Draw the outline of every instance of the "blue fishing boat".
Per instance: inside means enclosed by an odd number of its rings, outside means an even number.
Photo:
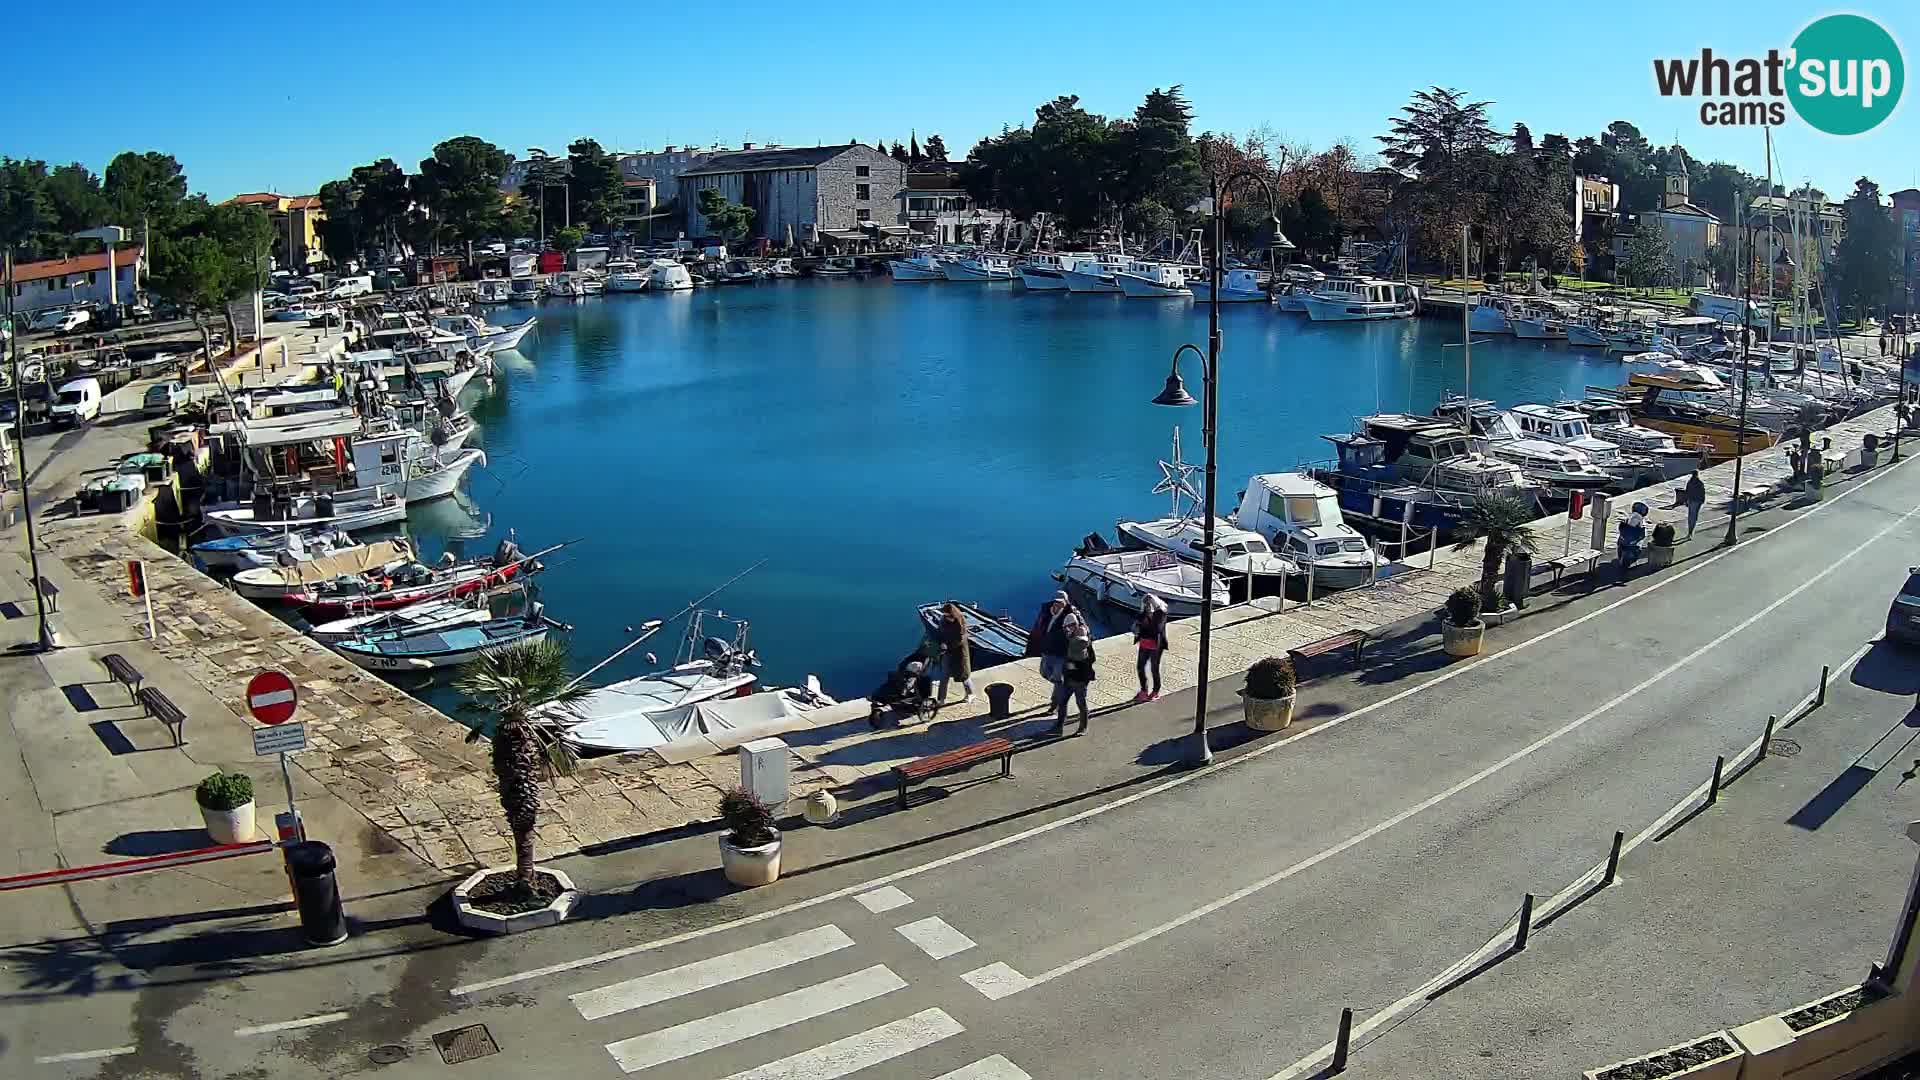
[[[331,647],[357,666],[372,671],[426,670],[460,666],[478,659],[484,654],[521,643],[541,640],[555,625],[538,612],[537,606],[526,615],[492,620],[481,623],[414,634],[336,642]]]

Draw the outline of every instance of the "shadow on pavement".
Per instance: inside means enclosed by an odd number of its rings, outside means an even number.
[[[205,831],[198,829],[164,829],[160,830],[145,830],[121,834],[106,843],[102,849],[104,853],[123,856],[148,856],[174,853],[206,846],[209,841]]]
[[[1882,639],[1853,666],[1850,679],[1854,685],[1885,693],[1904,696],[1920,695],[1920,663],[1916,663],[1914,655],[1895,643]]]
[[[1875,770],[1855,763],[1850,766],[1798,810],[1787,820],[1787,824],[1810,831],[1818,830],[1837,813],[1877,775]]]

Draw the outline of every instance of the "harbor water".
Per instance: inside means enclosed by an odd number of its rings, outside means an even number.
[[[665,295],[615,295],[496,310],[496,322],[538,313],[541,324],[516,352],[502,354],[496,388],[471,406],[489,462],[460,497],[414,508],[409,524],[427,554],[488,551],[511,528],[526,551],[578,537],[582,541],[551,558],[539,585],[550,616],[575,625],[570,648],[581,670],[620,647],[643,620],[665,617],[747,566],[766,561],[708,605],[749,620],[765,683],[792,684],[815,672],[836,697],[864,695],[918,639],[917,605],[946,598],[973,601],[1025,624],[1056,585],[1050,577],[1085,533],[1168,511],[1168,496],[1151,494],[1177,424],[1188,461],[1201,461],[1201,409],[1153,406],[1178,344],[1206,345],[1206,307],[1189,302],[1027,292],[1011,284],[894,284],[885,279],[774,282]],[[1224,305],[1219,490],[1224,515],[1250,476],[1332,456],[1322,435],[1350,430],[1354,417],[1381,409],[1428,412],[1442,392],[1467,387],[1458,323],[1435,319],[1320,325],[1262,304]],[[1558,399],[1624,380],[1617,359],[1563,345],[1493,338],[1473,344],[1471,392],[1504,404]],[[684,624],[671,627],[600,676],[629,677],[671,657]],[[1197,398],[1203,373],[1189,351],[1180,370]],[[408,686],[444,706],[453,700],[443,685]]]

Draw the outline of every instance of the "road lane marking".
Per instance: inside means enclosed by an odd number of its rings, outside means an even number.
[[[991,1000],[998,1000],[1026,989],[1032,983],[1029,979],[1005,962],[997,962],[963,974],[960,978]]]
[[[883,913],[912,903],[911,897],[896,887],[890,885],[869,892],[856,895],[854,899],[871,913]]]
[[[1599,706],[1447,788],[1319,852],[1208,903],[1134,935],[1031,977],[1028,986],[1043,984],[1173,931],[1311,868],[1366,841],[1459,794],[1555,742],[1661,682],[1755,624],[1840,568],[1920,512],[1919,504],[1787,592],[1732,627]]]
[[[237,1037],[248,1037],[257,1035],[326,1025],[346,1020],[349,1015],[344,1012],[335,1012],[310,1017],[235,1029],[233,1034]]]
[[[1738,554],[1817,516],[1919,458],[1916,454],[1854,485],[1758,537],[1700,558],[1643,588],[1535,636],[1461,665],[1451,666],[1426,681],[1292,735],[1263,744],[1209,766],[1188,771],[1125,796],[982,843],[971,848],[792,903],[674,935],[454,987],[449,993],[463,998],[523,982],[601,964],[785,916],[952,866],[1111,812],[1274,753],[1302,739],[1316,737],[1504,659],[1515,656],[1597,618],[1679,582],[1730,555]]]
[[[939,960],[973,948],[975,942],[936,915],[896,927],[896,931],[933,959]]]
[[[940,1008],[930,1008],[916,1014],[756,1068],[734,1074],[726,1080],[834,1080],[933,1044],[966,1030],[959,1022]]]
[[[594,1020],[625,1011],[636,1009],[789,966],[852,946],[855,942],[837,927],[830,925],[726,954],[572,995],[571,1000],[585,1020]]]
[[[112,1057],[130,1055],[136,1052],[136,1048],[132,1046],[118,1047],[40,1056],[35,1058],[36,1064],[50,1064],[103,1059]]]
[[[884,965],[876,965],[854,973],[644,1035],[606,1044],[606,1048],[624,1072],[633,1073],[805,1021],[903,989],[908,984]]]
[[[1033,1080],[1029,1074],[1001,1055],[993,1055],[943,1075],[935,1080]]]

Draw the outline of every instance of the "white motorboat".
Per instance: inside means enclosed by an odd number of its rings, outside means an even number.
[[[558,298],[579,299],[586,295],[583,275],[576,272],[563,271],[554,274],[548,284],[548,295]]]
[[[1565,497],[1570,490],[1611,487],[1619,478],[1580,447],[1566,441],[1539,439],[1528,433],[1516,416],[1483,399],[1470,402],[1458,394],[1446,394],[1433,411],[1434,416],[1470,432],[1477,439],[1477,448],[1519,466],[1529,478],[1552,489],[1554,497]],[[1609,444],[1588,440],[1609,451],[1609,458],[1617,457],[1617,450]]]
[[[1418,294],[1411,285],[1380,279],[1362,278],[1330,278],[1315,288],[1304,300],[1308,316],[1314,321],[1370,321],[1413,317],[1417,309]]]
[[[210,570],[235,570],[279,564],[283,555],[302,561],[351,546],[352,542],[344,532],[322,530],[303,529],[272,533],[251,533],[234,536],[225,536],[193,544],[189,550],[200,565]]]
[[[282,531],[290,527],[334,530],[352,532],[393,524],[405,520],[407,502],[390,491],[376,490],[374,498],[337,501],[329,494],[271,495],[262,491],[251,504],[205,511],[204,517],[209,525],[228,536]]]
[[[1664,480],[1684,475],[1701,465],[1701,455],[1697,449],[1679,447],[1672,434],[1636,424],[1630,408],[1625,402],[1609,399],[1559,402],[1555,407],[1584,414],[1594,435],[1630,453],[1644,455],[1657,464]]]
[[[1397,471],[1401,479],[1430,488],[1469,496],[1488,495],[1512,496],[1533,503],[1541,488],[1515,465],[1482,452],[1466,430],[1433,417],[1402,414],[1377,414],[1360,418],[1358,437],[1379,442],[1382,462]]]
[[[1129,298],[1193,298],[1192,282],[1205,274],[1204,268],[1197,265],[1141,261],[1133,263],[1127,270],[1115,273],[1115,280],[1124,295]]]
[[[784,279],[796,278],[801,276],[790,258],[776,258],[765,266],[765,276],[769,278]]]
[[[1626,491],[1664,479],[1665,475],[1658,462],[1648,455],[1627,451],[1616,443],[1595,437],[1585,414],[1576,410],[1541,404],[1528,403],[1515,406],[1505,414],[1521,434],[1530,438],[1565,445],[1580,451],[1595,465],[1609,472]]]
[[[948,260],[940,263],[940,270],[948,281],[963,282],[1009,281],[1015,278],[1013,259],[1008,254],[993,252],[980,252],[963,258]]]
[[[1468,315],[1469,332],[1477,334],[1510,334],[1514,333],[1512,319],[1517,309],[1511,297],[1494,294],[1481,294],[1473,297]]]
[[[607,274],[606,291],[610,293],[634,293],[644,291],[648,284],[648,273],[632,260],[617,260],[607,264],[606,268]]]
[[[948,279],[940,266],[945,258],[937,251],[923,250],[908,257],[889,261],[888,268],[891,279],[900,282],[944,281]]]
[[[1267,537],[1280,555],[1310,570],[1314,591],[1359,587],[1372,579],[1380,559],[1365,538],[1344,520],[1335,490],[1298,471],[1250,476],[1239,506],[1230,518],[1239,528]]]
[[[1231,520],[1216,516],[1214,533],[1215,567],[1239,596],[1277,595],[1284,590],[1286,576],[1302,574],[1301,567],[1289,558],[1275,553],[1261,534],[1235,526]],[[1195,565],[1202,561],[1204,533],[1203,521],[1190,516],[1172,516],[1146,522],[1122,521],[1115,527],[1123,549],[1164,551]]]
[[[320,643],[331,645],[342,641],[372,639],[391,635],[439,630],[488,621],[495,617],[485,604],[477,605],[464,598],[432,601],[392,610],[358,614],[323,622],[308,628],[308,634]]]
[[[701,739],[708,745],[733,746],[743,742],[811,726],[806,714],[838,703],[821,689],[817,677],[809,676],[804,687],[766,690],[673,705],[641,713],[628,713],[618,718],[594,718],[569,726],[561,736],[566,743],[588,754],[620,753],[656,748],[684,739]]]
[[[424,502],[451,494],[468,471],[476,465],[484,465],[487,459],[484,451],[478,448],[465,448],[448,455],[443,455],[435,447],[423,457],[408,458],[380,468],[382,480],[377,488],[348,489],[337,493],[343,498],[357,498],[375,490],[382,490],[398,496],[406,503]]]
[[[647,290],[655,292],[674,292],[687,291],[693,289],[693,282],[690,274],[684,265],[674,260],[661,258],[652,261],[647,272],[648,277]]]
[[[1515,337],[1524,340],[1564,340],[1568,337],[1567,314],[1556,306],[1543,301],[1537,301],[1522,305],[1509,320]]]
[[[488,323],[471,315],[450,315],[437,316],[433,322],[436,329],[464,337],[471,348],[491,346],[493,350],[508,350],[516,348],[520,342],[537,324],[537,316],[531,316],[519,323],[504,327]]]
[[[757,680],[758,659],[749,646],[749,623],[696,609],[671,667],[592,690],[570,713],[549,707],[534,710],[536,717],[562,726],[561,736],[574,745],[610,749],[642,749],[669,741],[649,719],[651,714],[711,700],[750,694]],[[709,620],[733,627],[732,641],[705,635]]]
[[[1238,302],[1268,302],[1267,291],[1260,285],[1257,272],[1250,269],[1227,269],[1223,275],[1219,299],[1221,303]],[[1197,302],[1206,303],[1212,297],[1211,273],[1204,273],[1191,281],[1191,293]]]
[[[1280,311],[1297,314],[1307,314],[1306,300],[1314,286],[1295,282],[1276,290],[1271,297]]]
[[[532,604],[526,614],[429,629],[419,629],[373,637],[357,638],[333,643],[330,648],[356,666],[368,671],[422,671],[465,666],[501,649],[542,641],[554,625],[541,614],[539,604]]]
[[[1578,347],[1605,348],[1608,344],[1609,332],[1601,323],[1575,320],[1565,324],[1566,340],[1570,346]]]
[[[286,600],[305,596],[317,584],[341,577],[357,577],[410,562],[413,557],[412,549],[404,540],[395,539],[348,547],[324,556],[288,564],[253,567],[238,572],[231,579],[230,585],[240,596],[256,600]]]
[[[1132,265],[1132,259],[1120,253],[1106,252],[1079,259],[1062,273],[1068,291],[1075,293],[1120,293],[1121,289],[1116,279],[1116,274]]]
[[[1114,552],[1096,534],[1087,538],[1099,546],[1084,546],[1054,575],[1060,581],[1085,587],[1101,601],[1134,612],[1142,611],[1146,596],[1155,596],[1164,603],[1171,617],[1196,616],[1206,602],[1218,607],[1231,603],[1231,588],[1217,575],[1204,587],[1200,568],[1165,551]]]
[[[1034,291],[1067,291],[1066,272],[1083,259],[1091,257],[1091,253],[1036,251],[1020,262],[1017,268],[1018,275],[1024,287]]]
[[[495,305],[508,303],[512,298],[511,283],[505,278],[486,278],[476,283],[475,302],[480,304]]]

